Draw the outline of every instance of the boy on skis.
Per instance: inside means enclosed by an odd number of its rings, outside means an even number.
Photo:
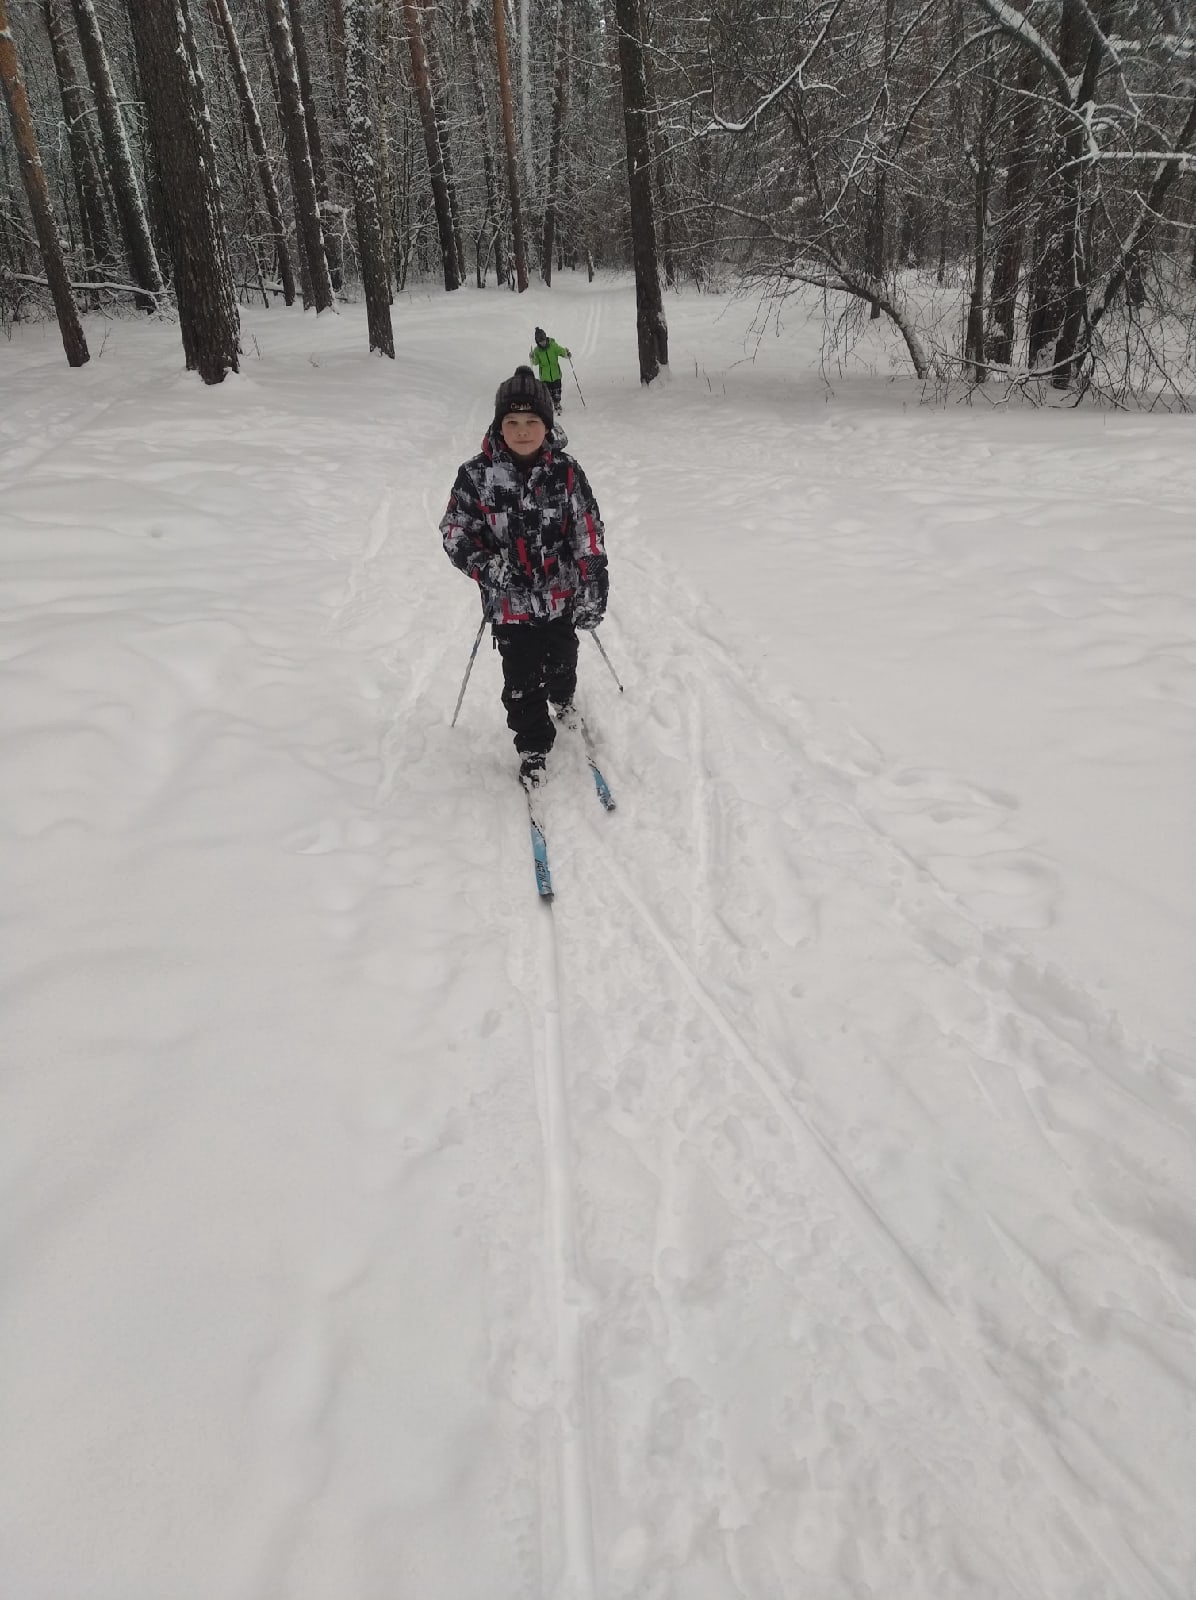
[[[530,359],[534,361],[539,378],[549,389],[555,410],[558,414],[562,409],[562,389],[561,358],[571,359],[571,352],[551,337],[540,326],[534,329],[534,344],[530,352]]]
[[[527,788],[539,784],[556,735],[550,704],[559,719],[570,714],[577,681],[578,628],[595,629],[603,619],[609,591],[601,515],[583,470],[565,450],[566,438],[554,428],[551,396],[529,367],[521,367],[496,390],[494,417],[479,454],[461,464],[440,529],[449,559],[479,585],[483,606],[504,666],[503,702],[520,761],[520,780]]]

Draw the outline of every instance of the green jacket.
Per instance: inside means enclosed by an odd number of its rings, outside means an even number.
[[[535,363],[538,375],[542,382],[553,383],[561,380],[560,357],[570,358],[571,354],[569,350],[551,337],[546,347],[534,344],[530,352],[530,358]]]

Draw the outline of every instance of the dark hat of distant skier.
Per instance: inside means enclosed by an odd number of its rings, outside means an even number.
[[[546,429],[552,430],[554,413],[551,394],[529,366],[519,366],[511,377],[500,384],[496,392],[494,422],[496,432],[500,432],[503,418],[513,412],[533,413],[541,419]]]
[[[549,341],[546,331],[541,327],[537,326],[534,330],[534,339],[535,343],[542,346],[546,346]]]

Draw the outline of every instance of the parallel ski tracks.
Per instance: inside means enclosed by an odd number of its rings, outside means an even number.
[[[1016,1413],[1024,1424],[1011,1439],[1028,1466],[1068,1510],[1077,1532],[1111,1576],[1119,1593],[1179,1600],[1178,1592],[1147,1565],[1128,1542],[1111,1515],[1093,1498],[1076,1491],[1073,1469],[1042,1434],[1039,1420],[993,1368],[983,1350],[969,1348],[939,1290],[821,1131],[783,1088],[778,1074],[747,1041],[711,993],[617,861],[598,828],[582,820],[602,869],[675,972],[698,1010],[724,1044],[731,1057],[786,1131],[798,1157],[822,1173],[863,1245],[883,1267],[890,1269],[930,1329],[943,1359],[956,1369],[988,1415]],[[559,992],[554,1009],[559,1022]]]

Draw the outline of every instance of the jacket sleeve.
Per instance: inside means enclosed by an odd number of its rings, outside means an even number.
[[[599,508],[585,474],[580,467],[574,464],[571,498],[571,521],[574,543],[574,551],[580,581],[573,605],[573,619],[577,626],[588,629],[598,627],[605,614],[609,590],[608,565],[604,540],[604,529]]]
[[[504,554],[496,546],[477,491],[466,466],[462,465],[458,472],[445,514],[439,525],[445,550],[453,564],[477,582],[484,590],[495,591],[506,586],[507,564]]]

